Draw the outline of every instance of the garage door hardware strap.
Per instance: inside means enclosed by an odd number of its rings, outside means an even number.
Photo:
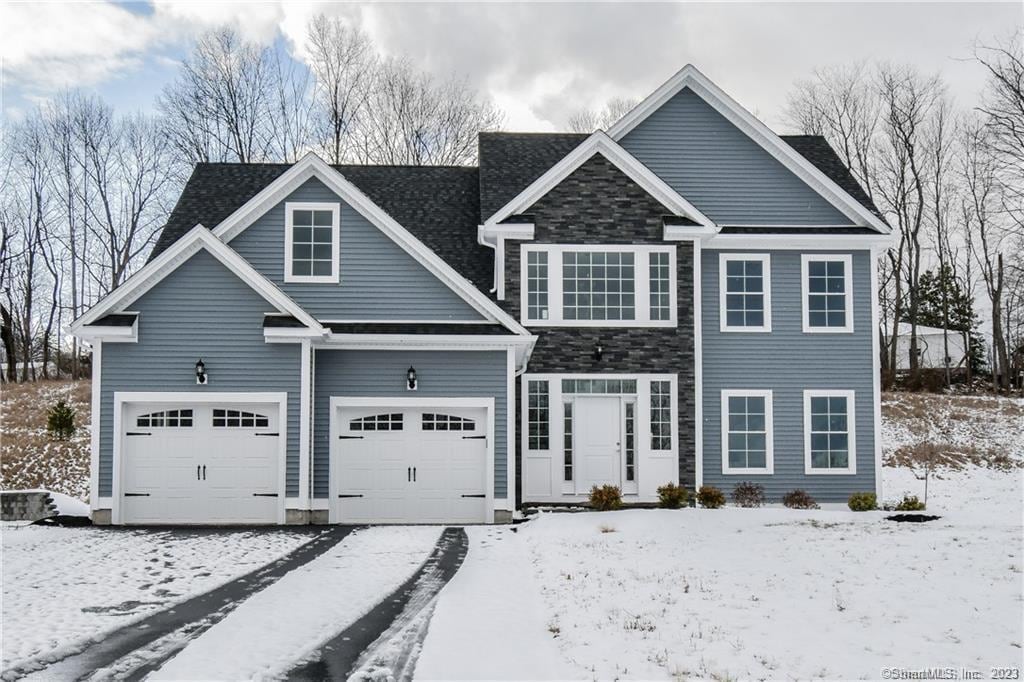
[[[253,496],[260,497],[278,497],[278,493],[253,493]]]
[[[259,436],[272,436],[276,437],[280,435],[279,433],[256,433],[252,435]]]
[[[197,480],[206,480],[206,465],[197,465]]]
[[[150,496],[150,494],[148,493],[124,493],[124,497],[141,497]]]
[[[466,498],[485,498],[487,494],[483,493],[480,493],[482,494],[462,494],[461,497]]]
[[[487,435],[475,435],[471,436],[464,436],[461,438],[466,439],[485,439]]]
[[[338,438],[341,439],[363,439],[364,437],[365,436],[347,435],[339,435]]]
[[[341,498],[361,498],[365,496],[362,494],[339,494],[338,497]]]
[[[146,432],[126,432],[125,436],[148,436],[152,435],[152,433]]]

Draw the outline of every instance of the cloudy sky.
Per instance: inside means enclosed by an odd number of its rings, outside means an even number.
[[[692,62],[770,126],[784,133],[781,111],[791,84],[818,67],[867,59],[909,62],[928,72],[942,72],[954,96],[967,107],[975,101],[984,75],[968,59],[974,41],[991,42],[1022,23],[1022,3],[808,3],[560,4],[336,4],[293,2],[228,3],[206,0],[139,3],[77,2],[9,2],[0,7],[0,48],[3,60],[3,112],[12,119],[67,85],[96,91],[121,111],[150,110],[157,92],[174,76],[176,64],[198,33],[217,24],[232,23],[248,37],[303,58],[306,22],[314,13],[340,14],[363,26],[385,54],[406,54],[435,74],[461,73],[505,109],[507,130],[563,130],[568,114],[582,106],[597,106],[614,96],[644,96],[686,63]]]

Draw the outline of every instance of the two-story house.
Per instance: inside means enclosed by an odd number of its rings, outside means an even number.
[[[689,65],[608,130],[587,135],[481,133],[478,167],[330,166],[311,153],[296,164],[200,164],[195,168],[146,266],[74,323],[74,333],[92,342],[94,355],[91,505],[96,523],[244,523],[491,522],[508,520],[519,504],[581,502],[594,485],[619,485],[627,501],[650,502],[665,482],[730,489],[737,481],[759,481],[772,501],[799,487],[823,502],[842,501],[853,491],[878,491],[880,463],[876,253],[888,244],[890,230],[828,144],[819,136],[779,137]]]

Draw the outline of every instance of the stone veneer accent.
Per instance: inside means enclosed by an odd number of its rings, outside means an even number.
[[[675,373],[678,377],[679,482],[692,490],[695,483],[695,385],[693,281],[694,249],[692,242],[680,242],[676,248],[677,282],[677,328],[529,327],[539,338],[529,364],[528,373]],[[663,218],[669,211],[603,156],[596,154],[523,213],[533,216],[535,239],[527,244],[663,244]],[[506,242],[506,300],[499,303],[514,317],[520,320],[520,242]],[[522,410],[517,408],[516,471],[517,503],[521,502],[522,442]],[[593,352],[598,343],[603,347],[603,359],[595,362]],[[517,405],[521,405],[520,385],[517,381]]]

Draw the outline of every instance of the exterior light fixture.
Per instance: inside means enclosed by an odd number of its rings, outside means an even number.
[[[208,373],[207,375],[205,364],[201,358],[195,364],[196,383],[199,385],[206,385],[208,381]]]
[[[595,348],[593,355],[594,360],[598,362],[602,360],[603,354],[603,349],[602,344],[598,343]]]
[[[416,371],[414,367],[410,366],[407,372],[407,390],[417,390],[417,378]]]

